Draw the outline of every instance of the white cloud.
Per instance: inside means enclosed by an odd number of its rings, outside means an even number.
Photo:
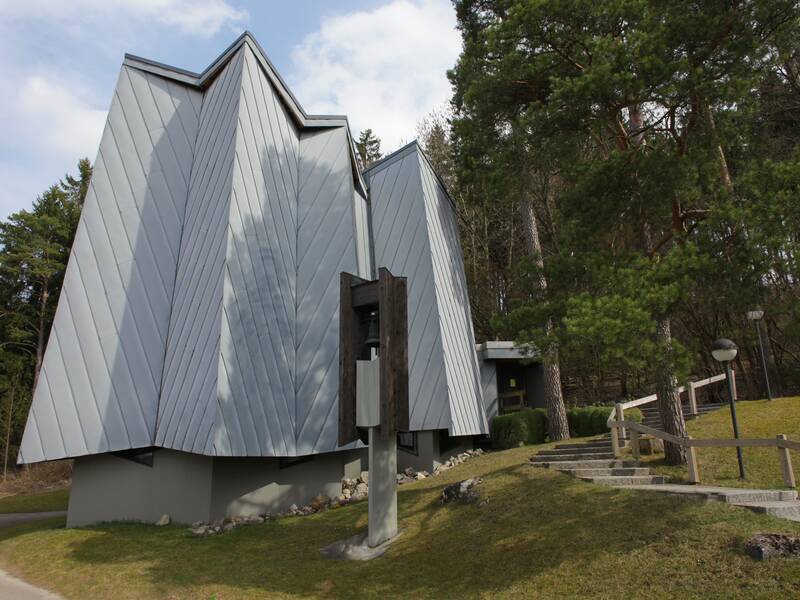
[[[72,0],[68,2],[64,0],[28,0],[18,1],[12,0],[0,3],[0,17],[44,19],[51,21],[55,19],[69,21],[74,25],[76,20],[110,16],[119,19],[133,18],[142,21],[177,27],[180,32],[208,37],[213,35],[225,26],[238,31],[249,17],[246,10],[236,8],[224,0]]]
[[[84,157],[94,161],[106,116],[106,110],[97,106],[91,94],[75,81],[66,82],[51,72],[28,75],[4,70],[0,76],[0,128],[4,137],[0,145],[0,173],[7,184],[0,192],[0,218],[19,208],[28,207],[31,201],[48,186],[54,183],[67,172],[75,172],[78,159]]]
[[[107,111],[93,108],[87,98],[52,79],[36,75],[27,78],[23,81],[16,98],[15,106],[16,110],[15,123],[9,123],[8,127],[21,130],[35,148],[47,149],[51,158],[75,160],[76,157],[88,156],[92,161],[98,146]]]
[[[430,112],[446,103],[451,92],[445,71],[454,65],[461,48],[460,34],[455,30],[456,20],[452,5],[446,0],[394,0],[379,8],[324,18],[319,29],[305,37],[292,53],[293,69],[291,80],[293,89],[306,110],[311,113],[347,114],[355,135],[359,130],[369,127],[381,138],[384,151],[391,150],[414,137],[416,124]]]

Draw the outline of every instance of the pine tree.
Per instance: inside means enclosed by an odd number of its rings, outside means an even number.
[[[382,156],[380,148],[380,139],[374,135],[373,131],[368,128],[360,132],[356,145],[357,152],[363,168],[367,168],[373,163],[379,160]]]
[[[627,0],[609,4],[583,0],[463,0],[455,3],[465,49],[450,76],[455,88],[455,131],[461,142],[461,170],[495,179],[494,189],[505,190],[503,179],[529,180],[531,174],[557,173],[564,185],[556,206],[558,254],[545,262],[552,284],[544,296],[533,299],[546,309],[522,303],[516,320],[522,337],[533,337],[532,331],[549,322],[557,326],[556,339],[569,335],[570,311],[588,311],[633,302],[635,315],[649,314],[648,334],[641,347],[650,350],[646,363],[657,390],[663,428],[677,437],[686,435],[677,387],[685,365],[685,352],[673,337],[672,317],[685,302],[692,269],[700,265],[694,240],[735,193],[736,183],[728,152],[737,131],[728,125],[727,112],[747,100],[764,67],[777,56],[769,47],[797,22],[798,6],[787,0],[651,3]],[[676,463],[684,459],[680,446],[667,445],[667,462]],[[577,288],[591,292],[579,306],[570,298]],[[611,327],[613,320],[597,320]]]

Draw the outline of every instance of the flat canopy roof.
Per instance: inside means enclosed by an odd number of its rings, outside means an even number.
[[[540,358],[538,351],[534,349],[532,353],[528,354],[525,347],[517,346],[515,342],[511,341],[487,341],[481,344],[476,344],[476,350],[483,360],[516,360],[531,359],[535,360]]]

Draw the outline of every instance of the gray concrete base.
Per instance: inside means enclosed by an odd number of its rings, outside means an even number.
[[[345,477],[355,477],[366,468],[366,449],[361,449],[315,455],[292,464],[277,458],[215,458],[162,449],[154,452],[152,467],[109,454],[82,457],[75,460],[66,526],[71,527],[114,521],[154,522],[167,513],[175,523],[191,523],[195,521],[210,521],[228,517],[280,512],[295,504],[306,504],[321,492],[333,498],[341,493],[341,480]]]
[[[363,532],[346,539],[337,541],[322,548],[320,551],[324,557],[332,559],[366,561],[381,556],[386,552],[393,542],[399,538],[403,531],[398,531],[398,533],[392,538],[375,547],[370,547],[368,541],[368,532]]]
[[[368,535],[368,542],[370,547],[379,547],[385,542],[397,536],[397,461],[396,438],[394,434],[384,441],[375,427],[370,427],[369,432],[369,460]]]
[[[402,472],[406,468],[410,467],[417,471],[427,471],[431,474],[435,468],[446,462],[449,458],[474,447],[474,439],[470,435],[454,439],[456,443],[450,448],[442,449],[440,445],[440,435],[438,430],[417,431],[417,450],[412,453],[398,446],[397,463],[398,471]]]

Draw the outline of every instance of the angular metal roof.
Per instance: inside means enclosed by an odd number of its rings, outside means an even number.
[[[336,450],[338,383],[338,281],[341,270],[370,278],[376,267],[420,263],[410,284],[420,310],[411,331],[421,346],[409,349],[421,394],[414,404],[414,429],[449,428],[454,435],[486,432],[485,418],[479,413],[477,366],[453,209],[423,155],[415,153],[409,162],[397,156],[383,163],[387,174],[397,165],[407,180],[391,184],[407,195],[377,194],[372,216],[345,118],[306,115],[251,35],[245,33],[200,75],[126,55],[112,101],[21,446],[19,461],[27,463],[120,450],[155,446],[214,456],[295,456]],[[416,225],[406,240],[383,215],[399,211]],[[374,188],[384,169],[368,171]],[[381,229],[370,239],[370,221]],[[371,245],[382,248],[374,261]]]
[[[370,194],[375,264],[389,268],[395,275],[408,277],[410,423],[413,430],[447,428],[452,435],[487,434],[488,428],[482,405],[482,389],[456,216],[453,203],[424,153],[415,141],[369,167],[365,172]]]

